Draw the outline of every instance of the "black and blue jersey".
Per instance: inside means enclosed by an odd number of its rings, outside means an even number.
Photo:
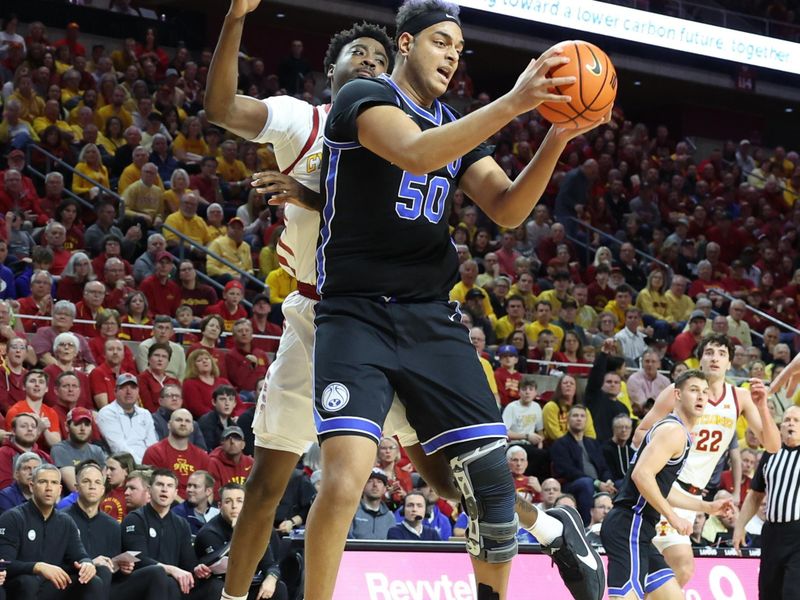
[[[419,106],[388,77],[382,76],[375,79],[356,79],[345,85],[338,94],[326,123],[321,186],[325,204],[317,253],[318,289],[321,296],[352,296],[416,302],[447,299],[451,288],[457,280],[459,263],[450,235],[447,217],[452,197],[460,178],[473,163],[490,154],[484,145],[436,171],[423,175],[412,175],[359,145],[356,120],[363,110],[375,105],[390,105],[399,107],[424,130],[457,120],[458,114],[437,99],[429,109]]]

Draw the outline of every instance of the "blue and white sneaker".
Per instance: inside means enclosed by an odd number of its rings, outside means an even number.
[[[602,600],[605,589],[605,573],[602,561],[599,555],[585,537],[582,519],[577,511],[569,506],[558,506],[546,511],[548,515],[557,519],[563,524],[564,530],[562,536],[553,541],[549,546],[542,546],[543,551],[551,556],[558,569],[564,583],[575,600]]]

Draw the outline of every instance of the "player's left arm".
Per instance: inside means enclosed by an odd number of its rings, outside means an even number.
[[[253,180],[250,185],[255,188],[258,193],[265,194],[272,194],[268,201],[269,205],[279,205],[287,202],[311,211],[320,212],[324,204],[321,194],[310,189],[300,183],[292,177],[276,171],[265,171],[253,173]]]
[[[736,393],[739,398],[740,408],[746,419],[749,426],[767,452],[776,453],[781,449],[781,441],[780,432],[769,410],[767,402],[768,391],[762,380],[753,378],[750,382],[750,389],[737,388]]]
[[[568,142],[574,138],[587,132],[601,124],[607,123],[611,117],[611,111],[600,121],[590,126],[579,129],[567,129],[555,126],[551,127],[533,159],[523,170],[519,176],[512,182],[495,160],[491,157],[485,157],[471,165],[460,179],[459,186],[497,224],[504,227],[517,227],[528,217],[548,185],[554,169]]]

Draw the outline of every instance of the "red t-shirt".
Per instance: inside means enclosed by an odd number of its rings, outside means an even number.
[[[85,323],[75,323],[71,330],[73,333],[77,333],[87,338],[87,341],[97,336],[98,332],[94,323],[96,320],[96,315],[92,315],[91,311],[81,299],[76,305],[76,320],[82,320],[91,321],[93,324]],[[97,356],[94,357],[97,361]]]
[[[197,342],[190,345],[185,352],[187,358],[196,350],[203,349],[209,352],[217,364],[220,377],[227,379],[227,374],[225,357],[227,353],[226,349],[218,348],[209,348]]]
[[[499,367],[494,373],[500,398],[501,406],[504,407],[511,402],[520,398],[519,387],[523,375],[518,371],[512,373],[503,367]]]
[[[59,417],[57,412],[52,408],[43,403],[39,411],[34,410],[28,403],[27,399],[23,399],[12,406],[6,414],[6,431],[12,431],[12,423],[15,417],[21,413],[31,413],[41,417],[45,417],[51,422],[48,431],[55,433],[60,433]],[[45,439],[43,433],[37,441],[40,447],[45,448],[50,448]]]
[[[238,319],[247,318],[248,315],[246,310],[240,303],[233,312],[229,311],[224,301],[220,301],[215,304],[208,306],[205,311],[205,315],[217,314],[223,318],[225,325],[225,331],[231,332],[233,325]]]
[[[125,488],[124,484],[121,486],[110,490],[102,500],[99,506],[99,510],[107,514],[116,520],[121,523],[124,518],[127,514],[127,508],[124,496]]]
[[[26,398],[23,380],[27,370],[23,368],[20,374],[16,374],[5,368],[0,373],[0,411],[4,414],[16,403]]]
[[[53,262],[49,271],[51,275],[61,275],[65,267],[71,256],[71,252],[65,249],[57,250],[53,250],[54,256]]]
[[[21,315],[40,315],[42,314],[36,302],[32,296],[27,296],[18,300],[19,306],[17,314],[21,319],[22,324],[26,332],[31,333],[35,333],[40,326],[44,327],[49,325],[49,321],[37,319],[26,319]],[[46,316],[50,315],[42,315]]]
[[[181,386],[181,382],[177,379],[169,375],[165,374],[163,382],[159,382],[155,377],[151,371],[148,369],[138,375],[139,391],[141,405],[152,413],[156,412],[159,407],[159,394],[164,386],[170,384]]]
[[[226,356],[226,369],[229,379],[234,387],[241,391],[254,391],[256,387],[257,382],[265,376],[270,362],[268,357],[264,351],[254,347],[249,353],[243,353],[239,349],[235,348],[230,350]],[[257,365],[246,358],[246,354],[253,354],[257,359]]]
[[[92,370],[89,376],[90,387],[92,398],[96,395],[103,393],[107,393],[107,399],[109,404],[115,400],[116,379],[117,375],[112,371],[110,366],[104,363]]]
[[[93,355],[98,366],[105,364],[105,347],[106,339],[98,335],[89,340],[89,347]],[[124,351],[123,356],[123,360],[121,364],[120,372],[134,374],[138,373],[135,360],[131,350],[127,345],[123,344]]]
[[[277,324],[267,321],[264,329],[262,330],[258,328],[254,319],[251,319],[254,335],[266,335],[275,336],[278,338],[282,335],[282,328]],[[275,353],[278,351],[280,340],[278,339],[253,338],[253,346],[267,352]],[[232,342],[232,336],[230,339]]]
[[[191,412],[194,418],[198,419],[212,410],[213,410],[212,397],[213,390],[222,385],[231,385],[227,379],[221,377],[217,377],[213,384],[209,385],[197,378],[188,378],[184,380],[182,389],[183,401],[183,407]]]
[[[669,353],[672,358],[677,361],[683,361],[691,357],[693,351],[697,344],[696,340],[690,332],[686,331],[676,336],[676,337],[669,349]]]
[[[91,410],[95,410],[95,406],[91,394],[91,387],[88,375],[84,371],[73,370],[79,381],[81,390],[77,405]],[[56,364],[51,364],[43,369],[48,376],[48,391],[45,396],[44,403],[49,406],[56,406],[57,400],[55,389],[55,382],[57,377],[64,371]]]
[[[154,274],[145,278],[140,285],[140,290],[144,293],[148,300],[150,313],[156,315],[167,315],[173,317],[180,305],[181,297],[181,292],[179,286],[169,278],[164,285],[159,280]]]
[[[197,470],[206,470],[208,465],[208,454],[203,450],[189,442],[187,450],[178,450],[171,446],[168,437],[148,448],[143,456],[142,463],[156,467],[169,469],[175,473],[178,478],[178,494],[185,499],[188,477]]]

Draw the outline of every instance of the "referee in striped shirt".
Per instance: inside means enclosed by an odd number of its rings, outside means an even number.
[[[734,535],[734,547],[738,549],[744,542],[746,525],[756,512],[766,493],[767,500],[766,522],[763,527],[761,539],[761,559],[759,579],[759,596],[761,600],[788,600],[797,598],[800,587],[800,406],[792,406],[785,413],[781,424],[782,448],[775,454],[765,453],[758,466],[735,526]]]

